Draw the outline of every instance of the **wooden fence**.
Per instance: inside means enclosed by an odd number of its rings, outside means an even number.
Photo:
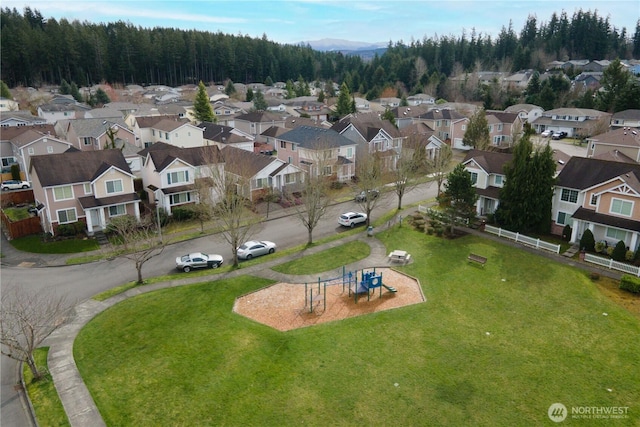
[[[0,218],[2,222],[2,227],[5,232],[8,240],[10,240],[29,235],[42,233],[42,229],[39,217],[36,216],[23,219],[15,222],[10,220],[3,211],[0,211]]]
[[[26,189],[24,190],[8,191],[4,191],[0,192],[0,206],[3,208],[9,206],[13,206],[28,203],[34,203],[34,194],[32,189]]]

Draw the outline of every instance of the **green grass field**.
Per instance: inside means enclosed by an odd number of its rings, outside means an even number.
[[[640,415],[640,384],[637,373],[640,368],[640,319],[602,295],[584,272],[472,235],[449,241],[418,233],[406,227],[377,234],[387,247],[408,250],[415,261],[403,270],[420,279],[427,303],[282,333],[232,313],[235,297],[268,285],[267,280],[249,276],[162,290],[128,299],[98,316],[81,331],[73,349],[80,370],[108,426],[205,425],[258,426],[313,425],[413,426],[418,425],[496,426],[556,425],[546,416],[549,405],[558,402],[567,406],[628,407],[628,419],[608,420],[608,425],[636,425]],[[465,262],[470,251],[489,258],[484,268]],[[564,425],[585,425],[585,420],[566,419]]]

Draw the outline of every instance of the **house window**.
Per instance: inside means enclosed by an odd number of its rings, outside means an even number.
[[[570,224],[571,220],[571,215],[565,212],[558,212],[556,223],[560,225],[565,225]]]
[[[493,133],[493,125],[489,125],[489,133]]]
[[[466,124],[462,124],[464,125],[461,125],[461,129],[462,131],[466,131]]]
[[[471,179],[472,185],[475,185],[477,183],[478,175],[476,172],[470,172]]]
[[[191,201],[191,193],[186,192],[188,193],[182,193],[174,194],[170,195],[169,199],[170,201],[170,205],[176,205],[186,203]]]
[[[285,149],[286,149],[286,142],[284,141],[280,141],[280,148]]]
[[[347,156],[345,157],[349,158],[352,158],[353,156],[353,149],[354,148],[350,147],[348,148],[347,149]]]
[[[295,179],[294,174],[286,174],[284,178],[285,182],[285,184],[290,184],[295,182]]]
[[[498,186],[502,186],[503,184],[503,176],[501,175],[496,175],[495,178],[495,185]]]
[[[155,131],[156,130],[152,129],[152,136],[155,136]]]
[[[59,210],[57,212],[58,222],[59,224],[72,223],[77,221],[76,211],[75,208],[69,208],[71,209]]]
[[[92,194],[92,190],[91,185],[90,183],[84,183],[83,186],[84,190],[84,194]]]
[[[184,183],[189,181],[189,176],[188,171],[184,170],[186,171],[181,171],[171,172],[167,174],[167,180],[168,184]]]
[[[292,157],[289,156],[288,159],[288,163],[291,164],[292,162]]]
[[[497,127],[497,131],[500,132],[501,132],[503,128],[502,124],[498,124]]]
[[[16,164],[17,162],[15,158],[16,157],[4,157],[6,158],[2,158],[2,165],[3,167],[7,167],[11,165],[12,164]]]
[[[578,198],[578,190],[562,189],[561,198],[562,201],[573,203],[576,203]]]
[[[257,179],[256,180],[256,188],[263,188],[265,183],[265,179],[263,178],[259,178]]]
[[[126,214],[126,209],[124,203],[120,205],[110,206],[109,209],[109,215],[110,217],[114,217],[124,215]]]
[[[627,236],[627,232],[623,230],[614,228],[607,227],[606,231],[606,235],[607,237],[617,241],[621,241],[619,240],[625,241],[625,240]]]
[[[633,209],[633,203],[630,201],[619,199],[613,198],[611,204],[610,212],[625,216],[630,216]]]
[[[169,140],[169,132],[166,132],[165,135],[165,139],[168,140]]]
[[[594,194],[592,194],[590,201],[590,205],[596,206],[595,205],[597,204],[597,200],[598,196]]]
[[[106,181],[106,190],[108,194],[117,193],[119,193],[123,191],[123,185],[122,180],[113,180],[111,181]]]
[[[332,174],[332,170],[331,166],[325,166],[323,169],[323,175],[330,175]]]
[[[296,146],[295,144],[291,144],[291,151],[295,151]]]
[[[88,146],[93,144],[93,138],[91,137],[84,137],[82,138],[83,142],[83,145]]]
[[[34,148],[33,147],[29,147],[28,149],[28,153],[29,155],[33,155],[35,152]]]
[[[54,196],[54,200],[57,201],[68,200],[73,198],[73,193],[71,185],[67,186],[55,187],[53,190]]]

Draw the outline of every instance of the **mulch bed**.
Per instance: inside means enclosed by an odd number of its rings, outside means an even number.
[[[340,280],[329,282],[326,287],[322,283],[319,287],[317,282],[305,287],[305,284],[278,283],[237,298],[234,305],[234,312],[281,331],[285,331],[319,324],[425,302],[420,283],[417,279],[390,268],[377,268],[375,273],[382,273],[382,284],[396,289],[395,294],[383,287],[370,290],[368,299],[366,293],[359,295],[356,302],[353,292],[349,292],[349,286]],[[310,298],[314,300],[312,311]],[[326,290],[326,309],[325,306],[325,288]]]

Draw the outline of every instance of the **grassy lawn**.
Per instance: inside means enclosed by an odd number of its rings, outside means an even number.
[[[340,246],[323,251],[312,255],[306,256],[300,259],[281,264],[273,268],[273,270],[286,274],[298,275],[319,273],[335,269],[348,264],[358,261],[367,257],[370,253],[370,247],[365,242],[359,241],[353,241]]]
[[[282,333],[232,313],[235,297],[268,285],[267,280],[248,276],[162,290],[128,299],[98,316],[81,331],[73,349],[80,370],[108,426],[203,425],[257,425],[264,426],[301,425],[472,425],[477,426],[554,425],[547,416],[548,407],[557,401],[567,406],[628,406],[629,419],[607,421],[620,425],[636,425],[640,412],[638,372],[640,348],[640,319],[612,301],[582,272],[511,247],[473,236],[448,241],[418,233],[406,226],[379,233],[388,248],[401,248],[410,252],[416,261],[402,269],[421,280],[427,303]],[[465,262],[470,251],[489,258],[484,268]],[[584,420],[566,419],[564,425],[584,425]]]
[[[36,253],[61,254],[93,251],[99,249],[99,245],[95,239],[73,239],[48,242],[43,242],[40,235],[31,235],[12,240],[10,242],[16,249],[27,252]]]
[[[23,374],[25,383],[29,396],[32,401],[37,403],[34,407],[39,426],[45,427],[50,426],[70,426],[69,422],[50,375],[49,373],[41,380],[33,383],[33,377],[29,368],[24,363],[23,368]],[[47,363],[48,347],[37,348],[34,354],[36,365],[40,368],[46,367]]]

